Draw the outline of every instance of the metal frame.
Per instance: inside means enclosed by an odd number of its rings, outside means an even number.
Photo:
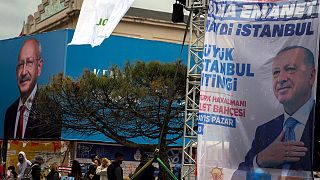
[[[202,61],[202,56],[204,41],[205,29],[205,25],[207,13],[207,0],[187,0],[185,9],[190,11],[190,20],[189,25],[189,38],[188,59],[187,76],[185,105],[184,124],[183,148],[182,159],[181,177],[185,179],[196,179],[195,173],[196,169],[197,134],[197,124],[199,108],[200,83],[201,79]]]

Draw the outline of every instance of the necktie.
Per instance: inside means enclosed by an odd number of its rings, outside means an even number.
[[[284,125],[285,129],[284,136],[284,141],[295,141],[296,139],[295,135],[295,131],[294,130],[296,126],[299,122],[295,119],[291,117],[289,117],[286,121]],[[290,172],[288,171],[290,168],[290,163],[285,163],[282,167],[283,170],[281,174],[282,174],[283,178],[284,177],[289,175],[290,177]]]
[[[285,127],[285,131],[284,133],[285,137],[285,141],[295,141],[296,139],[295,135],[295,131],[294,130],[296,126],[299,122],[295,119],[291,117],[289,117],[286,121],[284,127]]]
[[[24,113],[26,109],[26,108],[23,104],[19,109],[20,114],[19,116],[19,120],[17,129],[16,138],[17,138],[21,139],[22,137],[23,131],[24,117]]]

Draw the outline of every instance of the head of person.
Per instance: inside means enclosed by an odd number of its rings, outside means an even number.
[[[101,161],[101,166],[105,168],[109,166],[111,164],[110,160],[106,158],[102,158]]]
[[[31,93],[35,86],[37,82],[37,78],[40,76],[42,69],[43,64],[43,60],[41,56],[41,46],[38,40],[37,40],[33,38],[32,38],[25,40],[21,47],[19,52],[17,65],[16,68],[16,76],[19,90],[22,101],[25,101]]]
[[[94,162],[95,166],[100,166],[101,165],[101,161],[97,158],[95,158],[93,162]]]
[[[140,162],[145,164],[146,163],[148,162],[148,155],[144,153],[141,155]]]
[[[15,167],[14,166],[10,166],[9,165],[8,170],[15,171]]]
[[[22,151],[20,151],[18,155],[18,159],[19,163],[21,163],[22,164],[25,160],[26,162],[26,154]]]
[[[315,64],[314,60],[314,56],[312,52],[308,49],[300,46],[290,46],[279,51],[272,61],[272,78],[273,90],[276,97],[281,104],[283,104],[285,110],[290,116],[295,112],[309,100],[312,94],[312,88],[315,80],[316,74]]]
[[[75,175],[76,174],[81,174],[81,168],[80,164],[77,160],[73,160],[72,162],[71,173]]]
[[[122,164],[122,162],[124,159],[124,155],[121,153],[117,152],[116,154],[115,152],[115,161],[119,163],[120,164]]]
[[[35,163],[39,164],[39,165],[43,164],[44,160],[41,156],[37,156],[36,158],[35,156]]]
[[[91,155],[91,161],[94,162],[95,160],[96,158],[97,160],[97,155]]]

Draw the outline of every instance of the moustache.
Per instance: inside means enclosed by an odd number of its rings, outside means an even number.
[[[290,88],[291,86],[287,83],[279,83],[276,88],[278,90],[285,89],[286,88]]]
[[[26,75],[27,76],[24,76],[20,77],[19,82],[21,83],[26,81],[30,81],[31,79],[31,77]]]

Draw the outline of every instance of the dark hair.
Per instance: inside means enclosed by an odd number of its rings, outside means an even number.
[[[8,170],[10,170],[14,171],[15,169],[15,167],[14,166],[10,166],[9,165]]]
[[[97,161],[99,166],[101,165],[101,163],[100,159],[96,158],[95,157],[94,161]]]
[[[118,152],[115,153],[115,158],[121,157],[125,157],[124,156],[122,153]]]
[[[36,156],[35,159],[37,161],[44,161],[44,159],[40,156]]]
[[[82,175],[80,163],[76,160],[73,160],[72,163],[71,172],[72,176],[76,178],[77,177],[81,177]]]
[[[89,158],[93,161],[92,162],[96,159],[97,159],[97,155],[91,155],[91,158]]]
[[[8,170],[11,170],[12,175],[13,173],[14,178],[16,178],[18,174],[17,173],[16,171],[15,173],[15,167],[14,166],[10,166],[9,165]]]
[[[304,47],[295,45],[296,46],[289,46],[281,50],[277,53],[277,57],[280,53],[290,50],[295,49],[302,49],[306,57],[305,57],[304,61],[305,65],[309,66],[310,67],[315,67],[314,56],[312,52],[310,52],[312,51]]]
[[[142,162],[147,162],[148,160],[148,155],[146,153],[142,153],[140,160]]]

